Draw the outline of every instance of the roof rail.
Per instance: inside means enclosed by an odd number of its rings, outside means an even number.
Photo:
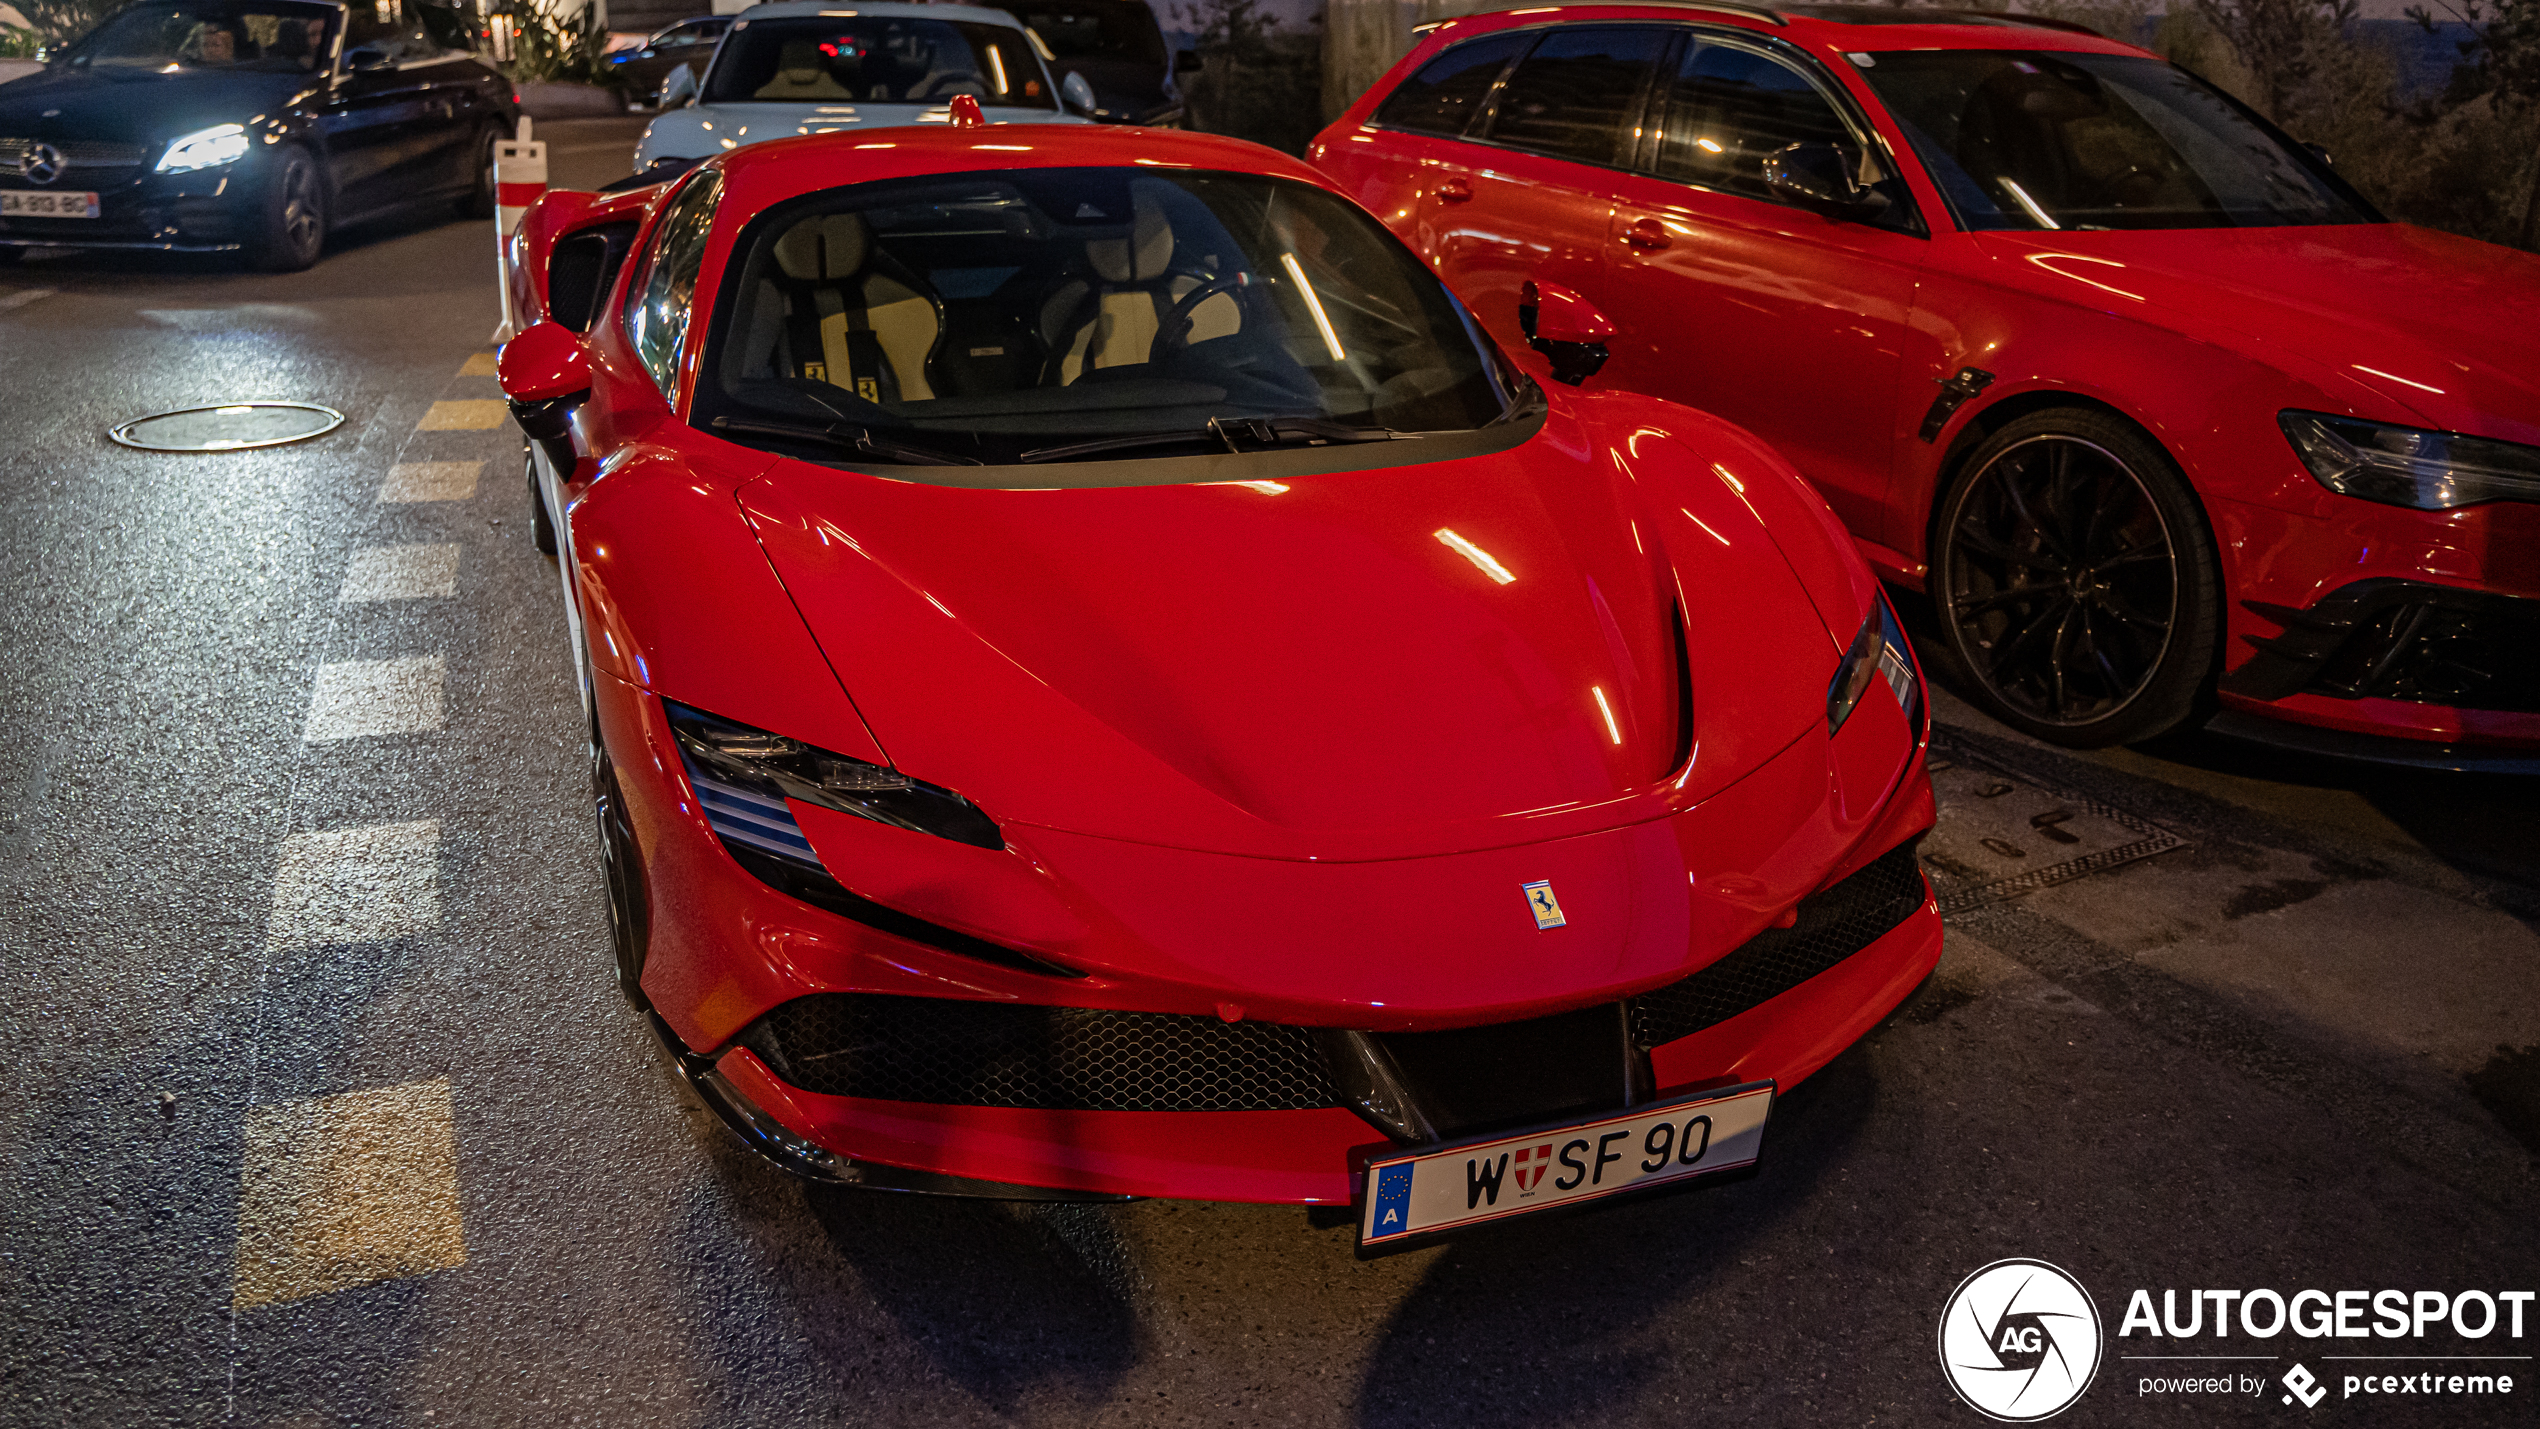
[[[1472,17],[1488,14],[1505,14],[1513,11],[1562,8],[1574,5],[1627,6],[1648,6],[1705,10],[1735,15],[1784,27],[1789,23],[1783,14],[1764,5],[1742,3],[1738,0],[1549,0],[1549,3],[1501,5],[1474,12]],[[1415,36],[1422,36],[1464,17],[1451,17],[1415,25],[1410,32]]]

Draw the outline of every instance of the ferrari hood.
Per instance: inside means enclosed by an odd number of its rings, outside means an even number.
[[[2438,428],[2540,444],[2540,258],[2405,224],[2367,224],[2292,228],[1985,235],[1996,257],[2038,270],[2037,279],[2093,306],[2123,312],[2135,304],[2151,304],[2186,325],[2220,324],[2272,363],[2360,398],[2356,386]]]
[[[1720,648],[1778,641],[1830,666],[1831,643],[1786,562],[1744,508],[1716,510],[1688,592],[1681,589],[1639,460],[1557,428],[1506,452],[1368,471],[1191,485],[1017,490],[961,490],[783,461],[739,494],[780,576],[884,750],[906,773],[961,790],[1003,820],[1175,847],[1309,859],[1395,857],[1504,845],[1654,817],[1709,720],[1771,728],[1776,749],[1822,712],[1823,681],[1713,677]],[[1652,461],[1689,461],[1675,443],[1648,443]],[[1733,776],[1718,759],[1699,764],[1707,780]]]

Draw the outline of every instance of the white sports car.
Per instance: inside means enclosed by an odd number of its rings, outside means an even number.
[[[1067,78],[1081,95],[1052,80],[1039,40],[1005,11],[967,5],[888,3],[829,9],[808,0],[756,4],[730,26],[701,79],[683,82],[677,70],[664,85],[668,107],[647,128],[636,151],[635,170],[642,175],[661,162],[684,166],[719,152],[772,138],[950,121],[949,101],[964,94],[976,98],[989,122],[1089,122],[1074,111],[1094,108],[1092,90],[1076,75]]]

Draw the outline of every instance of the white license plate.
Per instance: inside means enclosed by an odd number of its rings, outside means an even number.
[[[1458,1228],[1571,1205],[1755,1164],[1775,1089],[1766,1082],[1702,1093],[1578,1124],[1369,1161],[1360,1224],[1359,1247],[1372,1250]]]
[[[94,192],[62,191],[14,191],[0,191],[0,218],[97,219],[100,215],[99,195]]]

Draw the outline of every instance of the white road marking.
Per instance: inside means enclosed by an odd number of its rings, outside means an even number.
[[[456,544],[423,544],[362,548],[353,552],[338,600],[347,603],[419,598],[445,598],[454,596],[462,547]]]
[[[385,660],[336,662],[319,666],[303,737],[309,743],[437,730],[443,727],[444,660],[440,655]]]
[[[488,430],[500,425],[508,413],[508,403],[498,399],[461,399],[434,401],[417,425],[417,431],[460,430]]]
[[[439,824],[430,820],[307,832],[290,836],[282,846],[268,925],[267,948],[279,950],[382,941],[424,933],[438,926],[437,864]]]
[[[434,461],[395,464],[376,497],[380,503],[402,503],[467,499],[472,496],[486,464],[482,461]]]
[[[246,1120],[233,1307],[241,1310],[463,1266],[468,1259],[457,1182],[453,1103],[449,1080],[442,1078],[250,1109]]]
[[[0,311],[8,311],[29,305],[52,295],[56,290],[48,288],[18,289],[0,297]]]

